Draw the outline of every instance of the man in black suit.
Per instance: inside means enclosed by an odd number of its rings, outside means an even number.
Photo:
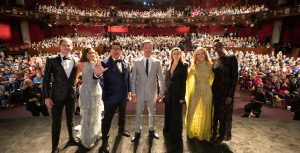
[[[118,134],[124,136],[128,137],[131,135],[125,129],[125,116],[127,100],[131,98],[130,79],[130,68],[128,62],[121,58],[122,51],[122,47],[120,43],[115,41],[111,43],[110,48],[110,56],[102,61],[102,66],[108,70],[103,73],[103,90],[102,97],[104,104],[104,117],[102,120],[102,138],[103,142],[99,152],[109,152],[109,146],[108,141],[109,135],[109,131],[113,117],[117,109],[119,110],[119,115],[118,113],[119,118],[118,127],[119,125]]]
[[[221,143],[223,140],[227,141],[231,139],[232,118],[234,99],[235,88],[237,83],[238,77],[238,63],[237,58],[233,55],[226,55],[224,52],[222,43],[219,39],[215,39],[213,49],[217,53],[218,57],[214,62],[214,68],[213,68],[215,75],[214,81],[212,86],[213,96],[214,111],[215,115],[214,118],[213,135],[212,139],[217,143]],[[216,130],[218,122],[220,123],[219,128],[219,136],[220,137],[216,138]]]
[[[66,116],[69,138],[68,145],[73,145],[77,144],[77,143],[73,134],[73,125],[74,127],[73,118],[75,105],[76,93],[76,83],[75,85],[76,78],[77,68],[75,59],[71,56],[71,52],[73,47],[71,39],[66,38],[62,38],[59,42],[60,52],[58,55],[50,56],[52,57],[47,57],[46,62],[42,87],[43,97],[47,106],[51,108],[52,118],[52,153],[59,152],[58,146],[61,128],[62,114],[65,105]],[[52,87],[50,87],[51,81],[52,83]]]

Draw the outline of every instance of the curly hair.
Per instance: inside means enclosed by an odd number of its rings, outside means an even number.
[[[95,50],[91,47],[83,47],[81,51],[80,63],[81,62],[87,62],[90,60],[87,58],[87,54],[91,51],[93,51]]]

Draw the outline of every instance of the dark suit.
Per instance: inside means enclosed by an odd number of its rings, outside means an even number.
[[[225,103],[226,97],[225,90],[227,87],[228,86],[224,76],[226,75],[225,71],[225,67],[222,61],[220,60],[216,60],[215,62],[214,60],[213,70],[215,77],[214,75],[214,80],[212,86],[213,99],[214,113],[213,123],[212,130],[212,139],[216,139],[217,134],[219,134],[219,138],[222,139],[224,138],[225,132],[225,125],[226,127],[225,120],[225,114],[224,116],[225,110]],[[219,129],[218,127],[219,124]]]
[[[213,134],[213,138],[215,137],[217,133],[216,134],[217,123],[220,122],[218,133],[220,134],[219,138],[223,140],[224,137],[227,141],[228,140],[232,139],[231,138],[232,117],[234,100],[235,86],[236,87],[238,76],[238,65],[237,58],[234,56],[229,56],[225,55],[227,56],[222,57],[214,62],[214,65],[213,70],[215,74],[214,80],[212,88],[213,94],[214,113]],[[231,102],[227,104],[226,103],[226,98],[227,98],[229,97],[231,98]]]
[[[180,100],[185,100],[187,72],[188,66],[188,65],[181,62],[179,62],[176,67],[173,73],[173,75],[171,75],[171,69],[167,70],[165,81],[166,87],[165,111],[164,133],[170,133],[170,136],[175,139],[179,139],[181,138],[182,130],[182,103],[180,103]]]
[[[232,120],[233,109],[234,101],[234,96],[235,90],[238,80],[238,63],[237,58],[233,55],[226,55],[223,60],[225,67],[226,65],[227,74],[225,77],[225,79],[228,84],[228,85],[225,91],[226,97],[231,97],[231,101],[230,103],[225,105],[225,121],[226,125],[225,132],[225,140],[230,140],[231,138]]]
[[[128,93],[129,92],[131,91],[130,86],[130,69],[129,65],[126,61],[122,60],[122,73],[119,69],[114,61],[114,60],[111,56],[102,61],[102,65],[104,68],[108,68],[103,74],[103,90],[102,97],[104,104],[104,117],[102,120],[102,135],[103,139],[107,139],[112,120],[116,110],[118,109],[119,111],[119,120],[118,124],[119,126],[119,131],[124,131],[126,106]]]
[[[42,92],[41,90],[38,86],[34,85],[31,87],[26,87],[23,91],[23,99],[26,103],[26,110],[31,112],[33,116],[40,116],[40,112],[41,113],[45,116],[49,116],[49,114],[48,109],[43,100],[41,94],[42,96]],[[31,99],[33,98],[37,98],[39,100],[30,102],[28,101]]]
[[[62,65],[62,60],[60,55],[56,55],[47,58],[45,67],[44,74],[42,89],[44,99],[51,98],[54,104],[51,110],[52,114],[52,149],[55,150],[58,146],[61,127],[62,114],[64,105],[66,108],[66,115],[68,131],[69,135],[69,139],[74,139],[73,132],[73,125],[74,127],[73,118],[76,95],[76,83],[75,85],[76,77],[76,71],[77,73],[76,65],[76,61],[72,58],[74,65],[69,78],[68,78]],[[52,86],[50,89],[50,84],[52,81]]]

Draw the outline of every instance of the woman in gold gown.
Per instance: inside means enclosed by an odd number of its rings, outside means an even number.
[[[204,48],[198,47],[193,54],[193,59],[192,64],[189,70],[186,85],[186,101],[187,105],[186,116],[186,128],[188,138],[196,138],[199,140],[203,140],[210,141],[212,134],[212,123],[213,115],[212,111],[213,107],[212,102],[212,92],[211,87],[213,80],[214,74],[212,70],[212,62],[210,62],[209,57],[207,52]]]

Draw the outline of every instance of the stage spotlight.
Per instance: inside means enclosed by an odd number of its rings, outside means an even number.
[[[148,4],[144,1],[143,4],[146,5]]]

